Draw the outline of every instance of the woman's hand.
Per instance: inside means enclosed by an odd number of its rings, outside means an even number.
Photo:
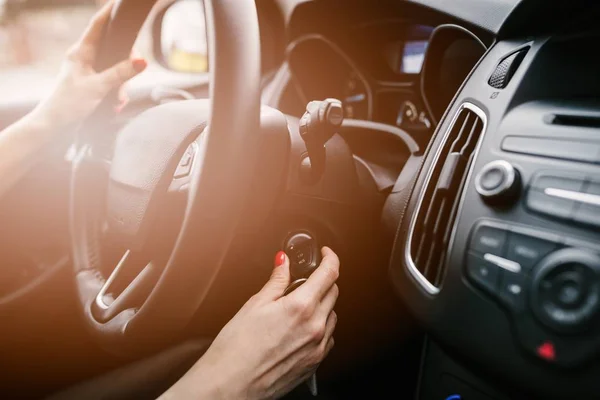
[[[51,128],[58,130],[66,129],[79,123],[94,111],[101,101],[112,91],[144,70],[148,64],[142,59],[133,59],[125,60],[102,72],[96,72],[93,67],[96,59],[104,28],[110,17],[114,1],[109,1],[93,18],[80,39],[68,52],[54,89],[50,95],[38,105],[33,114],[41,119]]]
[[[59,142],[63,136],[92,113],[97,106],[109,93],[146,68],[145,60],[126,60],[100,73],[93,69],[104,27],[108,20],[112,9],[112,0],[105,7],[97,13],[81,38],[71,49],[63,66],[57,83],[52,93],[29,114],[0,133],[0,152],[2,156],[0,162],[0,197],[7,191],[28,171],[41,159],[39,152],[50,143]]]
[[[199,398],[222,399],[264,399],[277,398],[287,393],[310,376],[333,347],[333,332],[338,318],[333,310],[338,296],[338,288],[335,283],[339,274],[339,259],[330,248],[322,248],[323,259],[321,264],[310,277],[306,283],[285,297],[284,292],[290,282],[289,259],[284,253],[279,253],[276,259],[276,267],[269,281],[258,294],[252,297],[222,330],[206,353],[186,375],[164,395],[164,399],[195,399]]]

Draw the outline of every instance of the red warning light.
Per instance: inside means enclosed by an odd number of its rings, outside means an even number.
[[[537,349],[537,354],[542,358],[548,361],[554,361],[556,358],[556,354],[554,345],[550,342],[544,342],[544,343],[540,345]]]

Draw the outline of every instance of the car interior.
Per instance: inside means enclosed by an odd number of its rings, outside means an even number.
[[[127,56],[142,26],[150,26],[153,53],[161,68],[169,70],[169,58],[161,44],[164,17],[177,2],[196,1],[205,8],[209,72],[182,80],[175,71],[161,82],[146,80],[130,88],[128,105],[116,115],[110,98],[65,141],[40,154],[37,166],[0,200],[0,287],[2,398],[111,399],[155,399],[190,367],[223,326],[269,278],[274,253],[284,249],[298,272],[317,265],[319,247],[330,246],[341,258],[335,348],[318,369],[319,399],[410,398],[425,400],[590,399],[600,397],[600,97],[599,5],[596,1],[483,0],[258,0],[250,6],[235,1],[183,0],[169,1],[121,0],[106,31],[98,70]],[[32,110],[40,99],[0,103],[0,130]],[[313,398],[303,384],[286,398]]]

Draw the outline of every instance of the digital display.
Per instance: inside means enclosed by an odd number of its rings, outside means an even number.
[[[424,60],[425,54],[428,44],[428,40],[417,40],[415,41],[407,41],[404,46],[403,50],[401,66],[401,72],[408,74],[416,74],[420,73]]]
[[[425,59],[425,55],[433,28],[428,26],[415,25],[408,28],[403,34],[404,38],[389,42],[385,46],[383,50],[387,62],[392,71],[396,74],[403,75],[412,75],[420,73]]]

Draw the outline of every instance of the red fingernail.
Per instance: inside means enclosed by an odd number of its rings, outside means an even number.
[[[280,251],[276,254],[275,259],[275,267],[278,267],[284,264],[285,262],[286,256],[285,252],[281,251]]]
[[[139,58],[140,59],[135,59],[132,61],[133,67],[136,72],[140,72],[144,70],[147,66],[147,62],[145,59]]]

